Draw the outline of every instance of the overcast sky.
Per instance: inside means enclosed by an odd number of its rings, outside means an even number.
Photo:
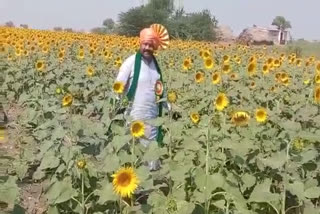
[[[269,26],[275,16],[282,15],[291,22],[292,28],[291,33],[294,39],[303,38],[310,40],[315,39],[320,39],[320,0],[180,0],[176,0],[177,6],[180,1],[187,12],[196,12],[205,9],[209,9],[222,25],[229,25],[237,36],[244,28],[254,25],[262,26]],[[56,26],[69,27],[79,30],[89,30],[95,27],[101,26],[104,18],[112,18],[116,21],[118,13],[127,11],[129,8],[141,5],[143,1],[146,3],[146,0],[0,0],[0,23],[2,24],[10,20],[17,25],[22,24],[28,24],[30,27],[40,29],[51,29]]]

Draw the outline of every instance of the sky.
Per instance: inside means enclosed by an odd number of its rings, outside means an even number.
[[[294,39],[303,38],[309,40],[320,40],[320,14],[319,10],[320,6],[320,0],[176,0],[176,5],[183,5],[186,12],[198,12],[204,9],[210,10],[212,15],[216,16],[220,24],[230,26],[236,36],[245,28],[255,24],[259,26],[269,26],[275,16],[281,15],[291,22],[292,27],[291,34]],[[51,29],[57,26],[65,28],[70,27],[76,30],[83,30],[88,31],[93,28],[101,26],[104,19],[111,18],[117,21],[119,12],[124,12],[133,7],[135,7],[147,2],[147,0],[0,0],[0,25],[8,21],[13,21],[15,25],[28,24],[30,28],[43,29]]]

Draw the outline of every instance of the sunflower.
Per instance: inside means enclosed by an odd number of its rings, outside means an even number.
[[[273,63],[274,67],[280,67],[281,63],[280,65],[280,60],[279,59],[275,59]]]
[[[315,60],[315,56],[310,56],[309,59],[310,62],[314,62]]]
[[[233,113],[231,119],[232,123],[238,126],[243,126],[247,125],[250,119],[250,115],[245,111],[237,111]]]
[[[118,94],[122,94],[124,90],[124,84],[122,82],[118,81],[116,81],[113,85],[113,91]]]
[[[241,58],[239,57],[238,56],[235,60],[236,63],[239,64],[241,63]]]
[[[71,105],[73,101],[73,98],[71,94],[67,94],[63,97],[62,102],[62,106],[65,106],[63,107]]]
[[[86,160],[84,159],[80,159],[82,160],[78,160],[76,163],[76,164],[79,169],[83,169],[87,167]]]
[[[0,48],[0,53],[5,53],[6,51],[6,50],[5,46],[1,45]]]
[[[7,136],[6,131],[6,129],[2,127],[0,127],[0,144],[2,140],[3,142],[6,138],[6,134]]]
[[[226,107],[227,107],[229,103],[229,99],[227,97],[224,93],[219,93],[216,99],[214,104],[216,109],[219,111],[221,111]]]
[[[21,52],[21,48],[20,50],[19,48],[15,50],[15,55],[17,56],[21,56],[22,50]]]
[[[267,64],[263,65],[263,66],[262,70],[264,75],[267,75],[269,72],[269,68],[268,64]]]
[[[42,49],[42,52],[46,54],[47,52],[48,54],[49,50],[48,46],[44,46]]]
[[[113,179],[112,183],[113,185],[113,190],[114,192],[122,197],[126,197],[131,198],[132,195],[137,188],[139,183],[139,180],[137,176],[132,167],[122,167],[124,168],[120,168],[116,173],[112,175]]]
[[[7,60],[10,61],[14,58],[13,57],[12,54],[8,54]]]
[[[122,63],[123,62],[115,61],[114,62],[114,66],[119,69],[121,67]]]
[[[306,61],[305,63],[305,67],[309,67],[311,64],[311,62],[310,61]]]
[[[226,55],[224,55],[223,58],[223,63],[228,63],[230,60],[230,56]]]
[[[290,83],[290,79],[288,79],[290,78],[286,79],[283,81],[282,82],[283,85],[288,86]]]
[[[83,51],[81,48],[78,52],[77,58],[81,60],[84,59],[85,55],[84,51]]]
[[[24,56],[28,56],[29,54],[30,53],[26,50],[24,50],[23,53]]]
[[[204,81],[205,77],[203,72],[200,71],[196,72],[195,77],[196,84],[197,83],[202,83]]]
[[[256,69],[257,65],[255,61],[253,62],[252,62],[248,65],[247,70],[249,75],[251,76],[255,74],[256,73]]]
[[[272,92],[276,92],[277,88],[277,86],[273,86],[271,87],[270,87],[269,91]]]
[[[177,100],[177,93],[176,92],[172,90],[173,91],[169,91],[167,96],[167,100],[171,103],[175,103]]]
[[[219,84],[221,81],[221,73],[219,72],[215,72],[213,73],[212,74],[212,84]]]
[[[302,63],[302,60],[301,59],[297,59],[296,62],[295,62],[297,67],[301,67]]]
[[[87,75],[90,77],[94,75],[95,71],[95,70],[92,66],[88,66],[86,70]]]
[[[200,120],[200,116],[199,113],[195,112],[193,112],[190,114],[190,118],[191,120],[194,124],[198,124]]]
[[[95,53],[95,49],[90,49],[89,53],[92,57]]]
[[[303,82],[306,86],[307,85],[310,83],[310,79],[307,78],[303,80]]]
[[[145,126],[143,122],[144,121],[135,121],[131,124],[130,131],[132,136],[136,138],[139,138],[144,136],[145,130]]]
[[[30,49],[31,53],[32,52],[36,50],[36,47],[35,46],[31,46]]]
[[[318,73],[316,74],[314,79],[316,84],[320,84],[320,73]]]
[[[257,86],[256,85],[255,81],[251,81],[249,85],[250,90],[251,89],[253,89]]]
[[[235,81],[236,80],[238,79],[238,74],[235,72],[231,73],[230,72],[229,78],[230,76],[230,79]]]
[[[192,66],[190,58],[186,58],[183,62],[183,69],[185,70],[189,70],[191,67]]]
[[[320,72],[320,61],[319,61],[316,66],[316,71],[319,72]]]
[[[292,145],[294,150],[300,152],[298,151],[302,151],[304,147],[305,147],[304,142],[302,139],[298,138],[296,139],[294,139]]]
[[[204,67],[207,69],[212,69],[214,66],[214,62],[212,58],[206,58],[204,61]]]
[[[268,115],[267,116],[267,112],[265,108],[259,107],[261,108],[256,109],[255,115],[256,121],[260,123],[264,123],[267,119]]]
[[[254,55],[250,57],[249,60],[249,64],[254,63],[256,63],[257,57],[256,59],[256,55],[255,57]]]
[[[61,62],[64,58],[65,54],[65,52],[60,51],[57,56],[58,56],[58,58]]]
[[[223,64],[222,69],[223,73],[227,74],[228,73],[231,71],[231,68],[229,64]]]
[[[203,57],[204,51],[205,50],[200,50],[199,52],[199,56],[202,57]]]
[[[57,95],[58,94],[61,94],[63,90],[64,89],[62,89],[58,87],[57,87],[55,91]]]
[[[41,71],[43,71],[45,68],[45,62],[42,60],[38,60],[35,64],[35,66],[36,70]]]
[[[316,86],[314,89],[314,101],[316,104],[320,104],[320,86]]]
[[[279,77],[278,77],[280,82],[285,85],[288,85],[289,83],[289,77],[290,79],[289,75],[285,72],[281,72]]]
[[[211,55],[209,51],[207,49],[205,52],[204,50],[202,57],[205,59],[210,57]]]

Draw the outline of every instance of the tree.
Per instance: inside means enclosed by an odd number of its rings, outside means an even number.
[[[273,21],[272,24],[273,25],[277,26],[279,30],[282,30],[283,31],[289,28],[291,28],[291,24],[290,21],[286,20],[283,16],[276,16]]]
[[[168,25],[168,29],[172,37],[182,39],[203,40],[208,41],[212,41],[216,39],[216,35],[215,30],[217,26],[217,21],[214,16],[212,16],[209,10],[204,10],[201,12],[196,13],[184,14],[184,10],[179,10],[181,11],[177,11],[170,21],[170,24]]]
[[[103,21],[103,25],[106,29],[106,32],[112,33],[114,31],[115,27],[115,22],[112,20],[114,19],[108,18]]]
[[[20,27],[26,29],[28,29],[28,25],[26,24],[20,24]]]
[[[144,8],[145,7],[142,6],[138,7],[129,9],[129,11],[120,13],[119,16],[119,34],[121,35],[132,36],[136,36],[139,34],[140,30],[147,26],[148,24],[147,15],[148,14],[144,13]]]
[[[14,23],[11,21],[9,21],[5,23],[5,26],[8,27],[15,27]]]
[[[56,31],[63,31],[63,28],[61,27],[54,27],[53,30]]]
[[[69,32],[73,32],[73,29],[71,28],[65,28],[64,31]]]
[[[139,34],[140,30],[144,28],[149,26],[154,23],[158,23],[163,25],[167,25],[169,17],[170,17],[174,10],[173,4],[173,0],[150,0],[146,6],[142,6],[129,9],[127,12],[123,12],[119,14],[119,34],[129,36],[136,36]]]
[[[209,10],[203,10],[202,12],[196,13],[185,14],[184,9],[180,7],[177,11],[174,8],[173,0],[150,0],[146,6],[142,6],[129,9],[127,12],[123,12],[119,14],[119,25],[118,32],[120,35],[133,36],[138,36],[141,29],[148,27],[152,24],[155,23],[161,24],[167,27],[170,35],[175,38],[183,39],[187,39],[204,40],[211,41],[215,39],[215,30],[217,23],[217,21],[214,16],[212,16]]]
[[[148,4],[146,5],[147,9],[148,7],[153,9],[154,10],[161,10],[165,11],[170,14],[174,11],[174,0],[150,0]]]
[[[99,34],[106,34],[107,32],[106,33],[106,28],[104,27],[96,27],[90,30],[92,33]]]

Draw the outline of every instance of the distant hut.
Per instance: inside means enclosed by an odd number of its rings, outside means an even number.
[[[217,41],[222,42],[230,43],[235,41],[236,38],[235,37],[232,30],[229,26],[226,25],[222,25],[217,27],[216,32]]]
[[[255,26],[244,29],[237,39],[238,42],[241,43],[256,45],[271,45],[275,44],[279,45],[286,44],[290,36],[290,35],[289,31],[285,30],[281,30],[279,29],[275,26],[265,27],[261,27],[254,25]]]

